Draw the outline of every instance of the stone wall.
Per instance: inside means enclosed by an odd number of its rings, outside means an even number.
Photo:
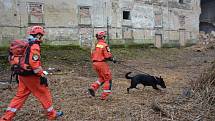
[[[1,45],[14,38],[25,38],[27,28],[32,25],[41,25],[45,27],[47,33],[45,37],[48,44],[72,44],[84,46],[91,46],[91,41],[96,38],[94,36],[96,32],[102,30],[109,31],[110,37],[110,42],[114,44],[140,44],[147,43],[176,44],[186,45],[188,43],[194,43],[198,40],[199,26],[200,4],[199,0],[184,0],[182,4],[177,0],[69,0],[61,0],[57,1],[49,0],[0,0],[0,11],[4,11],[0,13],[0,39]],[[156,35],[160,35],[161,40],[156,40]]]

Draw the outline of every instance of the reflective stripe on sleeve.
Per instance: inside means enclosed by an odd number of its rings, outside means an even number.
[[[40,66],[32,71],[34,71],[34,73],[39,73],[37,72],[43,71],[42,67]]]
[[[95,46],[99,48],[104,48],[104,45],[98,44]]]
[[[105,92],[111,92],[111,90],[102,90]]]
[[[8,107],[6,110],[8,111],[15,112],[18,110],[15,108]]]
[[[96,83],[100,85],[102,84],[97,80]]]
[[[52,106],[48,108],[47,111],[50,112],[54,109],[53,108]]]

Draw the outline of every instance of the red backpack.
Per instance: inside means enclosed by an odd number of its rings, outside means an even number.
[[[29,51],[30,47],[30,46],[27,41],[21,40],[20,40],[16,39],[18,40],[13,40],[10,45],[9,52],[9,62],[11,66],[11,68],[13,75],[26,75],[33,74],[33,72],[34,71],[30,70],[25,69],[25,63],[27,51]]]

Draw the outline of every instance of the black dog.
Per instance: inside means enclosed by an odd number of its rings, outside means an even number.
[[[129,73],[126,73],[125,77],[128,79],[131,79],[131,84],[129,88],[127,88],[127,92],[129,93],[129,90],[133,88],[139,89],[136,87],[138,84],[143,84],[145,86],[152,86],[154,90],[155,89],[158,90],[160,89],[156,86],[159,85],[163,88],[166,88],[165,81],[164,83],[163,78],[149,75],[143,74],[139,74],[133,77],[131,77],[128,75],[132,73],[131,72],[127,72]]]

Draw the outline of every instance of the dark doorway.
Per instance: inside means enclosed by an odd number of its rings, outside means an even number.
[[[215,8],[215,0],[201,0],[201,8],[200,23],[200,31],[205,31],[203,32],[210,33],[211,31],[215,31],[215,12],[214,14]]]

